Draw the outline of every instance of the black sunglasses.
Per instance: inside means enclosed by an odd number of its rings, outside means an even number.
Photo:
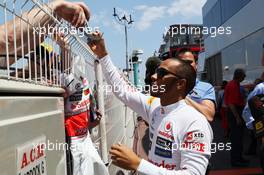
[[[158,67],[160,68],[157,68],[155,72],[157,73],[157,78],[162,78],[166,75],[170,74],[175,76],[176,78],[181,79],[181,77],[172,72],[171,72],[164,68]]]

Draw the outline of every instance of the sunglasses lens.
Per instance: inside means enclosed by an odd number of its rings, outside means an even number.
[[[158,68],[156,71],[158,79],[159,78],[161,78],[168,74],[168,73],[165,69],[161,68]]]

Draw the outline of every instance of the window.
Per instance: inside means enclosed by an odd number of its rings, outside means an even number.
[[[222,61],[223,69],[227,66],[229,67],[229,71],[234,72],[232,71],[238,67],[244,67],[246,66],[245,51],[245,40],[243,39],[239,41],[230,46],[222,51]]]
[[[205,16],[203,19],[204,26],[207,27],[217,27],[221,25],[221,11],[220,0],[214,5],[214,6]]]
[[[262,61],[264,52],[263,46],[264,42],[264,29],[263,29],[259,31],[253,34],[252,34],[245,39],[246,56],[246,60],[249,68],[251,67],[263,65]]]
[[[224,23],[235,14],[242,8],[250,2],[252,0],[218,0],[211,10],[203,17],[203,22],[204,26],[209,27],[218,27]]]
[[[225,22],[231,17],[235,14],[242,8],[250,2],[252,0],[220,0],[221,2],[221,7],[222,21],[222,25]]]

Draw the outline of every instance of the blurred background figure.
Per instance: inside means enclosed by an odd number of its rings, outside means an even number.
[[[248,161],[244,159],[242,155],[243,151],[244,123],[242,117],[242,112],[245,105],[245,101],[243,92],[241,92],[241,88],[240,83],[245,79],[246,75],[244,70],[242,69],[236,69],[234,72],[233,76],[233,80],[229,81],[225,88],[224,95],[224,101],[227,107],[227,113],[228,123],[230,127],[230,137],[232,146],[231,153],[231,162],[232,166],[236,166],[240,167],[247,166],[249,162]]]
[[[264,97],[264,83],[262,82],[263,83],[259,83],[249,95],[247,101],[248,99],[247,104],[245,107],[243,111],[243,117],[246,123],[247,129],[251,130],[252,136],[251,134],[252,139],[248,152],[250,154],[256,154],[256,143],[258,144],[259,150],[259,154],[260,162],[262,169],[263,173],[264,171]]]
[[[221,88],[218,92],[217,103],[217,109],[220,115],[221,119],[221,125],[224,131],[224,136],[225,138],[229,136],[229,128],[226,114],[227,108],[227,107],[224,101],[224,90],[228,82],[224,80],[222,83]]]
[[[145,81],[146,88],[145,91],[146,91],[150,90],[148,89],[151,85],[152,83],[151,76],[154,75],[156,70],[159,66],[161,62],[161,61],[158,57],[154,56],[150,57],[149,57],[146,62],[145,65],[146,69],[145,78],[144,82]]]

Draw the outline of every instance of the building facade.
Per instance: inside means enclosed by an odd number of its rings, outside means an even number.
[[[264,15],[264,0],[207,0],[202,10],[203,12],[203,26],[208,28],[217,27],[229,28],[231,32],[213,37],[210,35],[204,36],[205,54],[205,64],[206,80],[215,85],[220,85],[223,80],[228,80],[232,79],[233,73],[236,68],[245,68],[247,76],[244,83],[252,83],[257,78],[259,78],[264,70],[264,20],[261,19]]]

